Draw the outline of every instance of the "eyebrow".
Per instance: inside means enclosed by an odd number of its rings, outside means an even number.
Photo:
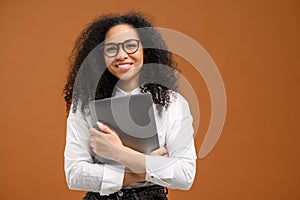
[[[104,39],[104,43],[105,45],[108,44],[118,44],[126,42],[125,41],[133,39],[134,40],[141,40],[138,38],[130,38],[123,40],[123,42],[117,42],[109,41],[107,44]]]

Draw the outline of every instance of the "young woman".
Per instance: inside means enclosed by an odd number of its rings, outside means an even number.
[[[108,15],[102,16],[85,28],[76,41],[74,49],[70,58],[71,63],[67,80],[64,91],[68,114],[67,122],[67,133],[64,157],[65,161],[65,170],[67,182],[70,189],[88,191],[84,199],[166,199],[167,188],[187,190],[191,187],[195,175],[196,157],[193,136],[192,118],[187,101],[176,91],[176,67],[162,37],[140,13],[130,13],[123,15]],[[123,145],[117,134],[107,125],[99,124],[99,130],[93,129],[88,104],[92,100],[139,93],[150,93],[155,107],[155,116],[160,148],[147,155],[143,154]],[[117,161],[120,165],[115,165],[100,163],[95,159],[95,155]]]

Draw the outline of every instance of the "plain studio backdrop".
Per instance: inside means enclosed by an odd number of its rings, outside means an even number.
[[[188,35],[204,47],[216,63],[224,81],[227,97],[227,115],[222,135],[212,152],[206,158],[197,160],[197,172],[193,186],[189,191],[170,190],[169,199],[174,200],[186,199],[225,200],[280,200],[284,199],[295,200],[300,199],[300,150],[299,105],[300,99],[299,56],[300,36],[299,15],[300,1],[292,0],[282,1],[276,0],[254,1],[238,0],[228,1],[224,0],[150,1],[126,0],[128,1],[106,0],[76,1],[5,1],[0,2],[0,56],[1,60],[0,75],[1,96],[0,100],[1,140],[0,150],[1,154],[1,186],[0,200],[26,200],[81,199],[84,193],[80,191],[70,191],[67,187],[63,167],[63,155],[65,140],[66,118],[65,105],[62,94],[67,72],[67,60],[77,36],[84,27],[95,18],[104,13],[122,13],[132,10],[138,10],[149,14],[155,26],[169,28]],[[180,56],[175,56],[183,74],[193,86],[201,109],[199,127],[195,138],[198,153],[209,124],[211,114],[209,93],[203,80],[190,63]],[[197,115],[195,105],[191,104],[192,114]],[[189,94],[184,94],[189,99]]]

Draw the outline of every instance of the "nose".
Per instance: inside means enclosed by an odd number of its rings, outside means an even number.
[[[128,58],[128,54],[124,51],[122,47],[120,47],[118,52],[116,56],[116,59],[121,60]]]

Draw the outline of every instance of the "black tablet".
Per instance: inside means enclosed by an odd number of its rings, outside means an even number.
[[[145,94],[140,94],[121,96],[92,101],[89,103],[89,107],[92,120],[93,126],[99,130],[97,123],[98,121],[110,127],[115,130],[124,145],[142,153],[148,154],[159,147],[159,144],[152,100],[152,97],[150,93],[143,93]],[[99,161],[103,163],[114,163],[113,161],[96,156]]]

